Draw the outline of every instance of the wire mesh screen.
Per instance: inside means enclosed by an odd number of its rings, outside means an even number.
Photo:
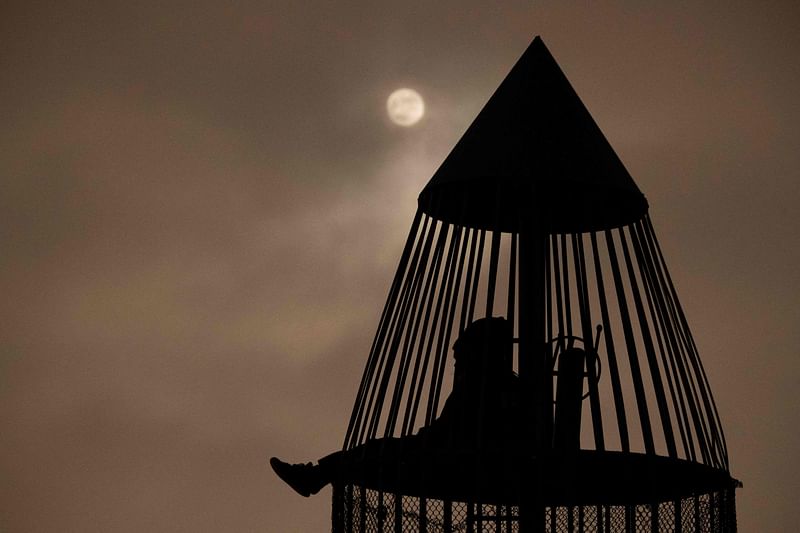
[[[520,526],[520,508],[515,505],[470,503],[388,494],[355,485],[334,486],[333,533],[517,533]],[[544,508],[542,516],[542,530],[548,533],[731,533],[736,531],[734,488],[693,496],[674,501],[668,501],[651,504],[561,506]]]

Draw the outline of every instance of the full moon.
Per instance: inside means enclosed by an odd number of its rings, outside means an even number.
[[[424,102],[420,94],[412,89],[406,88],[400,88],[391,93],[387,100],[387,109],[390,119],[396,124],[407,127],[414,125],[424,116],[425,110]]]

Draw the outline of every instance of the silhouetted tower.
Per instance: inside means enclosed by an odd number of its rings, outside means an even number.
[[[522,400],[514,451],[492,455],[435,452],[389,466],[391,473],[355,469],[334,484],[333,532],[345,532],[727,532],[736,530],[734,492],[738,482],[730,476],[725,440],[710,388],[655,234],[644,197],[538,36],[520,59],[419,196],[419,206],[371,348],[343,447],[350,450],[371,439],[412,435],[435,420],[450,387],[451,345],[468,324],[484,316],[505,316],[514,327],[514,369],[520,377]]]

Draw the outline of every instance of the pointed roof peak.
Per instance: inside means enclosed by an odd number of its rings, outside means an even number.
[[[593,231],[621,226],[636,221],[647,212],[647,202],[541,39],[537,35],[420,194],[419,203],[422,210],[435,218],[459,225],[518,232],[521,221],[533,217],[550,233]]]

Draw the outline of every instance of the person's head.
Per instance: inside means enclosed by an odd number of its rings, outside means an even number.
[[[510,373],[512,369],[513,335],[511,324],[505,319],[501,317],[488,317],[479,319],[468,325],[454,344],[455,371],[454,378],[456,382],[466,382],[476,378],[493,379]]]

